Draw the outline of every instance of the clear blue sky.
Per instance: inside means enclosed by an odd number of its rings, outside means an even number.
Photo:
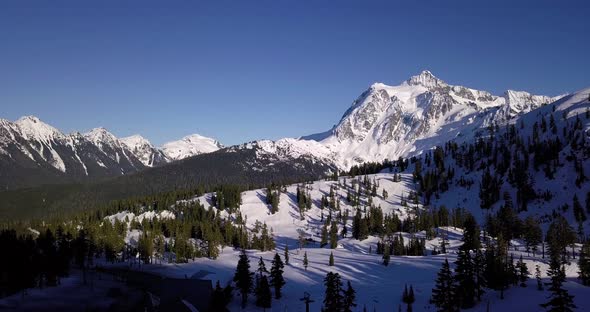
[[[92,1],[5,1],[0,2],[0,117],[13,120],[23,115],[34,115],[66,132],[104,126],[120,137],[138,132],[158,145],[194,132],[214,137],[227,145],[262,138],[294,137],[327,130],[337,121],[355,98],[374,81],[396,84],[426,68],[449,83],[466,85],[498,94],[509,88],[550,95],[574,91],[590,85],[590,1],[403,1],[240,1],[162,1],[159,5],[145,1],[96,1],[88,7]]]

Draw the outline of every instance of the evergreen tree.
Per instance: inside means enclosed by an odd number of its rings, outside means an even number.
[[[344,292],[344,299],[343,304],[344,312],[350,312],[354,311],[352,309],[358,305],[355,303],[356,299],[356,292],[353,288],[350,281],[348,281],[347,284],[347,288]]]
[[[305,251],[303,259],[303,265],[306,271],[307,271],[308,266],[309,262],[308,261],[307,252]]]
[[[583,245],[581,249],[580,254],[578,261],[578,266],[580,271],[578,272],[580,281],[581,280],[582,284],[586,286],[590,286],[590,241],[586,241]]]
[[[432,291],[432,296],[431,301],[437,308],[437,312],[453,312],[458,311],[455,295],[453,283],[453,278],[449,263],[446,258],[444,263],[443,263],[442,267],[437,276],[435,287]]]
[[[554,220],[550,225],[546,235],[546,239],[549,247],[550,258],[562,258],[557,262],[564,262],[566,254],[566,247],[574,243],[576,239],[576,235],[574,231],[571,227],[568,222],[563,216],[559,215]]]
[[[541,277],[541,273],[540,266],[538,265],[536,265],[535,273],[535,277],[537,282],[537,289],[540,291],[544,290],[544,288]]]
[[[481,249],[477,249],[473,258],[473,268],[475,284],[475,293],[478,301],[481,301],[481,296],[485,293],[484,288],[487,287],[487,282],[485,276],[485,269],[486,271],[485,264],[486,264],[485,257]]]
[[[551,293],[549,301],[540,305],[552,312],[568,312],[573,311],[576,307],[573,301],[574,296],[569,295],[568,291],[563,288],[562,285],[565,280],[565,272],[558,259],[558,258],[551,258],[550,267],[548,274],[551,278],[551,282],[547,283],[548,289]]]
[[[258,268],[256,272],[257,272],[259,277],[262,277],[264,273],[268,274],[269,273],[267,269],[266,268],[265,264],[262,257],[259,258]]]
[[[457,258],[455,269],[455,278],[454,276],[455,284],[455,291],[456,299],[461,308],[467,309],[472,307],[475,305],[476,291],[476,283],[474,273],[473,263],[469,251],[463,250],[460,249]]]
[[[284,255],[285,261],[285,265],[289,265],[289,251],[287,243],[285,246]]]
[[[138,243],[138,249],[141,261],[145,263],[151,263],[151,259],[153,254],[153,239],[152,237],[147,235],[147,233],[145,233],[139,238]]]
[[[325,223],[322,228],[321,237],[320,247],[322,247],[322,248],[328,244],[328,233],[327,226]]]
[[[271,307],[272,297],[272,296],[269,283],[267,278],[264,274],[260,279],[259,285],[257,288],[255,293],[256,297],[256,305],[263,308],[265,310]]]
[[[332,222],[331,224],[330,231],[330,247],[331,249],[335,249],[337,247],[338,239],[338,228],[336,222]]]
[[[576,221],[580,223],[587,221],[587,217],[581,204],[580,203],[578,198],[576,194],[574,194],[573,201],[573,211],[575,218]]]
[[[525,219],[523,226],[523,237],[525,241],[525,244],[527,252],[532,251],[534,257],[539,245],[542,241],[542,230],[537,220],[534,217],[530,216]]]
[[[526,287],[526,281],[528,280],[530,273],[526,264],[523,260],[522,254],[518,262],[517,261],[518,278],[521,287]]]
[[[383,265],[388,266],[390,262],[390,249],[389,244],[385,244],[385,245],[383,248],[383,255],[382,257],[383,261]]]
[[[342,284],[340,276],[338,273],[328,272],[324,280],[325,289],[324,306],[323,310],[327,312],[338,312],[342,311],[344,299],[342,295]]]
[[[220,284],[219,280],[218,280],[214,289],[211,296],[210,307],[209,307],[211,311],[228,311],[226,307],[231,300],[231,290],[232,292],[231,286],[228,285],[226,288],[221,288]]]
[[[465,220],[463,223],[464,233],[462,238],[463,244],[461,247],[462,249],[467,251],[481,248],[480,237],[480,229],[475,219],[472,215],[468,213],[465,218]]]
[[[252,280],[254,273],[250,272],[250,261],[244,250],[243,250],[240,255],[233,281],[236,282],[236,286],[239,290],[241,294],[242,298],[242,309],[246,306],[248,298],[248,294],[252,291],[252,286],[253,280]]]
[[[330,253],[329,262],[329,266],[334,266],[334,259],[333,252]]]
[[[278,253],[276,253],[272,262],[270,273],[270,284],[274,287],[275,291],[275,298],[280,300],[281,296],[281,289],[286,283],[283,277],[283,271],[284,265]]]

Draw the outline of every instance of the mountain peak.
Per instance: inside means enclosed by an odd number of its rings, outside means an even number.
[[[137,134],[129,136],[120,139],[122,142],[130,147],[133,147],[143,145],[153,147],[150,141],[138,134]]]
[[[46,141],[59,137],[63,137],[63,134],[57,129],[41,121],[38,117],[34,116],[23,116],[14,123],[21,129],[23,134],[26,139],[38,139]]]
[[[192,134],[187,136],[186,136],[179,140],[167,143],[162,146],[162,149],[167,156],[172,160],[176,160],[185,158],[200,154],[213,152],[225,147],[215,139],[196,134]]]
[[[410,77],[405,83],[408,85],[419,85],[428,88],[435,88],[448,85],[445,82],[435,76],[428,70],[423,70],[420,74]]]
[[[106,129],[103,127],[99,127],[93,129],[88,132],[83,134],[85,138],[95,143],[100,142],[111,142],[119,140],[111,133]]]

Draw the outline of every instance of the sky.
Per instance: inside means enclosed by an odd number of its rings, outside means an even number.
[[[300,1],[107,1],[0,1],[0,118],[15,120],[24,115],[33,115],[67,133],[102,126],[120,137],[139,133],[157,145],[194,133],[213,137],[228,145],[259,139],[294,137],[325,131],[332,127],[356,98],[374,82],[396,85],[425,69],[447,82],[500,94],[509,88],[552,96],[590,87],[590,1]]]

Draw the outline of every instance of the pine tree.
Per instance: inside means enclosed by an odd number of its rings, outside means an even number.
[[[538,247],[538,246],[542,241],[542,237],[543,233],[541,229],[537,220],[534,217],[530,216],[525,219],[523,226],[523,234],[526,246],[527,253],[532,250],[534,257]]]
[[[256,305],[263,308],[265,310],[271,307],[272,297],[272,296],[269,283],[267,278],[264,274],[260,279],[259,285],[256,290],[255,292],[256,298]]]
[[[229,284],[226,288],[221,288],[219,280],[218,280],[214,289],[211,296],[210,309],[212,311],[228,311],[226,307],[231,300],[231,296],[232,288]]]
[[[458,311],[455,295],[453,283],[453,278],[449,263],[446,258],[437,276],[435,287],[432,291],[432,295],[431,302],[437,307],[437,311],[442,312],[453,312]]]
[[[262,257],[259,258],[258,268],[256,272],[260,275],[257,276],[262,277],[264,273],[268,274],[269,273],[267,269],[266,268],[265,264]]]
[[[332,222],[331,224],[330,231],[330,247],[331,249],[335,249],[337,247],[338,239],[338,228],[336,222]]]
[[[530,273],[526,264],[523,260],[522,254],[517,264],[518,275],[518,279],[521,287],[526,287],[526,281],[528,280]]]
[[[344,312],[350,312],[354,311],[352,309],[358,305],[355,303],[356,299],[356,292],[353,288],[349,280],[347,283],[347,288],[345,292],[344,293],[344,300],[343,304]]]
[[[590,286],[590,241],[587,241],[583,244],[578,261],[578,266],[580,271],[578,272],[580,281],[581,280],[582,284],[586,286]]]
[[[284,255],[285,261],[285,265],[289,265],[289,251],[287,243],[285,246]]]
[[[478,301],[481,301],[481,297],[485,292],[484,288],[487,287],[487,281],[485,277],[485,263],[486,265],[485,257],[481,249],[477,249],[473,258],[473,266],[475,285],[475,292]]]
[[[281,299],[281,289],[286,283],[283,277],[283,271],[284,265],[278,253],[276,253],[272,262],[270,273],[270,285],[274,286],[275,292],[275,299]]]
[[[329,262],[329,266],[334,266],[334,257],[333,252],[330,253]]]
[[[575,218],[576,222],[584,222],[588,219],[581,204],[580,203],[578,198],[576,194],[574,194],[573,201],[573,211]]]
[[[475,305],[476,289],[476,280],[475,282],[473,263],[469,251],[460,249],[457,258],[455,269],[455,275],[454,279],[456,284],[454,284],[456,299],[461,308],[470,308]]]
[[[329,312],[337,312],[342,311],[344,298],[341,293],[342,291],[342,284],[340,276],[338,273],[328,272],[324,280],[324,284],[326,288],[325,293],[324,302],[324,311]]]
[[[467,251],[481,248],[480,237],[480,229],[475,219],[472,214],[467,214],[463,223],[464,233],[462,239],[463,243],[462,248]]]
[[[322,248],[328,244],[328,233],[327,226],[325,223],[322,228],[321,237],[320,247],[322,247]]]
[[[385,245],[383,248],[383,255],[382,257],[383,261],[383,265],[388,266],[390,262],[390,249],[389,244],[385,244]]]
[[[537,289],[540,291],[544,290],[544,288],[541,277],[541,273],[540,266],[538,265],[536,265],[535,273],[535,277],[537,282]]]
[[[549,301],[540,305],[552,312],[568,312],[573,311],[576,307],[573,301],[574,296],[571,295],[561,286],[565,280],[565,273],[557,257],[553,257],[551,260],[550,267],[548,274],[551,278],[551,282],[545,284],[549,286],[548,290],[551,292]]]
[[[252,286],[253,280],[252,280],[254,273],[250,272],[250,261],[244,250],[242,251],[239,257],[239,259],[233,281],[236,282],[236,286],[240,291],[242,298],[242,309],[246,306],[248,298],[248,294],[252,291]]]

